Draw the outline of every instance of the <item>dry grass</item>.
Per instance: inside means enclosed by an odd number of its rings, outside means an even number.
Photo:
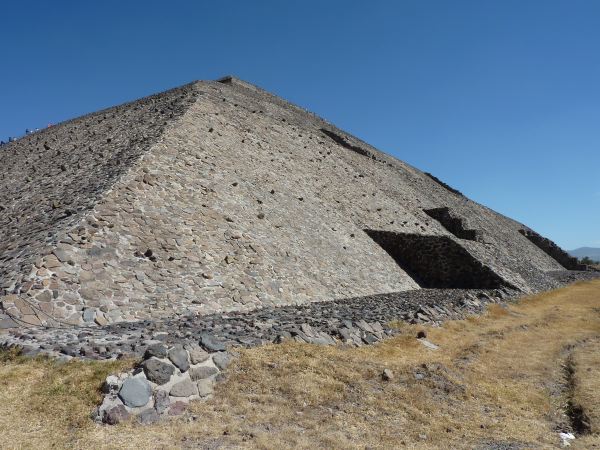
[[[592,437],[600,434],[600,339],[591,339],[584,342],[573,350],[572,357],[572,362],[575,370],[573,380],[573,399],[575,404],[580,406],[585,414],[585,420],[590,430]]]
[[[5,448],[286,448],[475,448],[489,442],[522,442],[533,448],[555,448],[559,443],[557,429],[567,420],[561,412],[568,395],[572,395],[585,409],[593,424],[592,434],[575,440],[574,448],[600,447],[598,417],[600,410],[600,388],[598,344],[600,333],[600,281],[594,281],[531,297],[507,309],[494,306],[483,316],[445,323],[444,327],[427,329],[428,339],[440,346],[439,351],[428,350],[413,337],[423,327],[402,325],[401,335],[374,346],[354,349],[288,343],[243,350],[231,369],[227,382],[220,384],[216,397],[208,402],[193,405],[191,412],[194,416],[145,427],[132,423],[109,427],[95,425],[86,419],[99,397],[97,391],[101,379],[120,364],[80,363],[59,364],[44,360],[24,361],[6,358],[0,368],[0,447]],[[574,363],[576,387],[572,394],[565,391],[564,362],[568,355]],[[393,381],[383,382],[379,374],[386,367],[395,373]]]

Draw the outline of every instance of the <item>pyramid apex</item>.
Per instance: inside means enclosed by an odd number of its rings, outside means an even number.
[[[260,89],[255,85],[238,78],[232,75],[227,75],[215,80],[220,83],[239,86],[256,91],[256,90]]]
[[[235,81],[240,81],[238,78],[232,75],[225,75],[225,76],[218,78],[215,81],[222,83],[231,83]]]

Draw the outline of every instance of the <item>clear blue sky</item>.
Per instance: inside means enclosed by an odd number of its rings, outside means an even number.
[[[0,138],[22,133],[25,128],[40,127],[198,79],[213,79],[229,73],[259,85],[313,111],[381,149],[435,175],[481,203],[525,223],[568,249],[580,246],[600,246],[600,2],[576,0],[415,1],[259,1],[34,1],[20,2],[6,0],[0,7]]]

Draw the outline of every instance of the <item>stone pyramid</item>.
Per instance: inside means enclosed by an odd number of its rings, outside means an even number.
[[[555,286],[552,271],[582,268],[561,249],[523,225],[474,202],[436,178],[374,148],[310,113],[237,78],[227,77],[217,81],[201,81],[63,123],[20,139],[0,149],[0,300],[3,326],[79,324],[102,325],[115,322],[251,310],[267,306],[292,305],[416,289],[463,288],[513,289],[526,293]]]

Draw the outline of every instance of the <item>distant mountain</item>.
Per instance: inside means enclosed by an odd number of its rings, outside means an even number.
[[[567,251],[570,255],[579,258],[588,257],[593,260],[600,261],[600,248],[585,247],[581,247],[574,250]]]

